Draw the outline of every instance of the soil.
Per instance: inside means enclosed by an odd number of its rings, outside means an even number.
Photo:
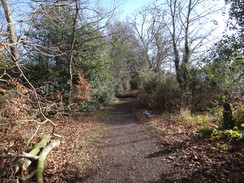
[[[211,144],[208,138],[193,138],[192,133],[193,130],[187,126],[181,125],[166,115],[154,115],[145,111],[135,110],[135,98],[126,95],[120,98],[118,103],[113,105],[110,115],[105,121],[107,122],[106,129],[100,143],[93,165],[97,164],[97,168],[92,167],[89,171],[83,182],[86,183],[201,183],[205,182],[224,183],[243,183],[244,177],[244,162],[243,155],[241,150],[230,153],[217,149],[212,148],[215,144]]]
[[[132,109],[134,98],[130,97],[119,98],[119,103],[115,104],[112,109],[111,114],[107,119],[108,123],[104,135],[101,140],[101,143],[99,147],[98,160],[97,164],[99,165],[84,182],[87,183],[146,183],[173,182],[167,177],[174,177],[174,167],[171,163],[167,161],[169,151],[165,151],[163,152],[158,149],[157,139],[154,133],[150,130],[148,126],[140,122],[136,117],[135,113],[133,113]]]

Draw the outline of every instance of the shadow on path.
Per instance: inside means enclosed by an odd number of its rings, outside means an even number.
[[[170,151],[165,150],[161,151],[157,148],[156,141],[154,137],[145,125],[138,121],[131,108],[135,99],[134,97],[119,97],[120,102],[114,105],[112,109],[111,114],[108,119],[108,124],[102,139],[101,145],[99,146],[100,168],[84,182],[89,183],[145,183],[161,181],[162,182],[170,182],[166,180],[162,180],[162,173],[169,174],[171,165],[162,160],[162,156],[170,153]]]

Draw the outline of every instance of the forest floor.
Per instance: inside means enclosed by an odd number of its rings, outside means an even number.
[[[67,116],[63,116],[53,120],[57,122],[57,126],[55,132],[62,136],[61,145],[50,152],[48,156],[44,173],[44,181],[48,183],[137,183],[165,183],[172,182],[181,183],[224,182],[242,183],[244,179],[244,156],[241,150],[230,153],[216,149],[214,149],[208,138],[195,138],[192,136],[193,130],[173,120],[168,115],[154,115],[142,110],[136,108],[135,98],[129,95],[122,96],[110,106],[91,114],[78,114],[71,117]],[[23,145],[35,131],[37,125],[24,123],[22,124],[10,124],[10,126],[2,126],[0,130],[0,136],[1,154],[3,149],[14,152],[23,150],[27,152],[31,149],[23,149]],[[50,133],[52,130],[51,125],[41,128],[36,137],[32,143],[33,145],[39,141],[39,137],[44,133]],[[1,179],[1,183],[10,183],[22,182],[19,177],[23,175],[19,175]],[[0,172],[5,169],[11,167],[11,159],[6,159],[0,162]],[[30,179],[25,183],[33,183],[35,179]],[[21,172],[26,174],[31,172],[31,168],[28,172]]]
[[[149,115],[142,111],[138,111],[135,106],[135,99],[127,96],[120,98],[118,103],[113,105],[112,109],[108,118],[105,130],[98,148],[97,158],[93,164],[97,165],[85,179],[83,183],[160,183],[177,182],[181,183],[191,182],[195,183],[210,182],[226,182],[241,183],[244,179],[244,166],[239,164],[233,160],[233,154],[229,154],[212,148],[207,139],[193,139],[191,130],[179,125],[168,117],[164,115],[157,116]],[[238,153],[234,156],[243,160],[243,155]]]

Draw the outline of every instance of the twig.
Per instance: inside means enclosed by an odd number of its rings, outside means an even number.
[[[26,76],[22,69],[20,67],[18,60],[14,57],[13,57],[15,60],[15,64],[20,72],[21,74],[21,75],[29,85],[32,89],[34,93],[35,99],[36,97],[38,109],[40,113],[45,120],[42,122],[37,123],[39,124],[35,132],[32,136],[28,141],[27,144],[31,143],[30,142],[34,137],[37,133],[41,125],[42,125],[48,122],[52,124],[55,128],[56,124],[53,121],[46,117],[44,113],[43,112],[39,98],[35,88]],[[8,51],[10,55],[11,53],[12,52],[5,47],[7,46],[4,46],[7,51]]]
[[[36,135],[38,131],[41,126],[42,125],[38,125],[36,131],[35,132],[28,141],[27,144],[28,147],[29,145],[29,144],[35,136]]]
[[[23,182],[24,181],[25,181],[32,178],[36,173],[36,170],[34,170],[31,174],[24,176],[21,178]]]
[[[20,153],[15,153],[17,154],[11,153],[6,154],[8,155],[1,155],[0,158],[13,158],[17,159],[24,158],[28,158],[37,160],[39,157],[40,156],[36,156],[28,153],[22,152]]]

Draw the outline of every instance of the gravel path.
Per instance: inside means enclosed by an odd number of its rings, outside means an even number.
[[[109,122],[103,137],[99,150],[100,167],[84,182],[89,183],[151,183],[168,182],[164,176],[170,172],[170,165],[163,161],[163,156],[154,156],[158,151],[155,138],[153,136],[146,126],[138,122],[136,118],[131,111],[130,106],[130,102],[133,102],[133,98],[121,98],[119,103],[114,106],[111,114],[108,120]]]

